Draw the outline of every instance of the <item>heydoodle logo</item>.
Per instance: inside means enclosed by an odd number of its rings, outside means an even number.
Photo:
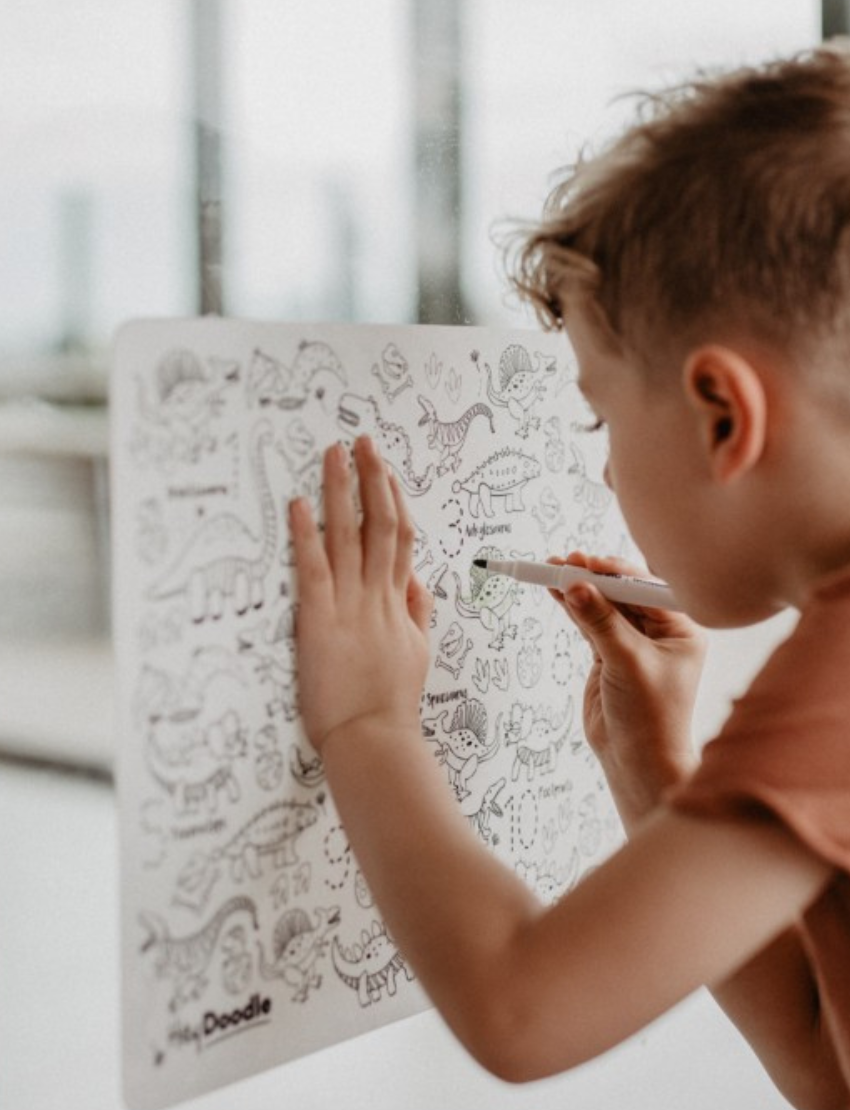
[[[237,1033],[245,1032],[269,1022],[272,1008],[272,1000],[254,993],[245,1006],[222,1012],[208,1010],[197,1024],[191,1025],[187,1023],[174,1025],[169,1032],[169,1041],[176,1046],[187,1046],[193,1043],[199,1051],[206,1047],[210,1048]]]
[[[206,1012],[203,1019],[203,1032],[205,1038],[216,1036],[216,1040],[221,1039],[220,1034],[241,1031],[250,1023],[259,1024],[264,1024],[270,1014],[272,1007],[271,999],[267,997],[261,999],[260,995],[255,993],[245,1007],[222,1013],[211,1011]]]

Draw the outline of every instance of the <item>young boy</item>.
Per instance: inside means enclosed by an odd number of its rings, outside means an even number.
[[[556,597],[592,646],[594,662],[585,694],[585,725],[630,836],[627,845],[554,907],[547,908],[470,833],[420,735],[418,704],[428,664],[429,595],[411,573],[412,525],[397,485],[367,439],[354,446],[364,515],[358,527],[345,451],[333,447],[324,460],[326,528],[323,542],[304,500],[290,508],[300,587],[298,642],[302,707],[309,736],[321,754],[342,820],[388,926],[447,1022],[479,1062],[507,1080],[523,1081],[567,1069],[620,1042],[702,984],[707,984],[753,1046],[784,1095],[799,1108],[850,1106],[850,394],[850,55],[826,47],[806,56],[691,86],[649,101],[649,115],[598,159],[579,165],[551,196],[542,224],[525,238],[515,281],[550,326],[565,326],[579,359],[581,388],[611,437],[606,477],[652,570],[667,579],[693,619],[710,627],[744,626],[790,605],[800,610],[799,624],[756,679],[698,765],[689,745],[690,719],[703,651],[699,631],[681,614],[614,606],[588,585]],[[598,570],[617,565],[571,555]]]

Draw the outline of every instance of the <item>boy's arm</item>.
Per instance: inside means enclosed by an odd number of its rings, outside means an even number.
[[[704,983],[720,981],[788,926],[828,879],[828,869],[779,825],[707,821],[660,809],[647,820],[623,849],[549,910],[473,836],[418,734],[385,732],[365,721],[332,732],[324,748],[329,785],[363,871],[393,936],[414,967],[431,999],[464,1045],[487,1068],[510,1082],[531,1080],[572,1068],[621,1042]],[[788,1058],[765,1060],[777,1083],[806,1107],[818,1085],[837,1100],[848,1095],[839,1078],[802,1070],[821,1067],[803,1044],[790,1044]],[[779,1001],[766,979],[759,984],[768,1007]]]
[[[417,707],[427,667],[428,598],[410,577],[411,529],[398,493],[373,449],[357,445],[365,525],[357,527],[345,461],[338,453],[325,461],[327,525],[324,544],[303,503],[293,507],[292,520],[301,604],[298,619],[299,670],[305,726],[324,757],[330,785],[356,854],[390,928],[440,1010],[470,1050],[495,1073],[518,1081],[565,1069],[619,1042],[700,984],[722,981],[794,921],[829,876],[826,867],[782,828],[771,824],[710,822],[663,811],[649,817],[628,845],[554,908],[545,911],[520,880],[493,857],[471,833],[421,739]]]
[[[688,696],[687,674],[700,653],[697,643],[688,644],[688,624],[676,615],[657,614],[664,627],[636,627],[598,594],[586,592],[582,605],[564,605],[593,647],[595,659],[586,697],[588,733],[601,762],[628,835],[633,835],[643,819],[659,805],[666,790],[685,778],[697,763],[690,750],[690,709],[694,698]],[[831,1038],[822,1020],[818,986],[797,930],[792,925],[711,993],[743,1034],[792,1105],[845,1108],[848,1102]],[[593,569],[635,573],[635,569],[613,560],[590,560],[575,555],[570,561],[593,564]],[[645,705],[617,704],[605,682],[615,689],[633,690]],[[659,669],[658,645],[661,640],[681,658]],[[634,738],[634,718],[649,716],[652,735]],[[652,704],[663,703],[662,719],[645,711]],[[620,715],[628,722],[619,736],[616,716]],[[671,665],[677,672],[672,683],[668,674]],[[695,676],[691,670],[691,680],[695,694]]]

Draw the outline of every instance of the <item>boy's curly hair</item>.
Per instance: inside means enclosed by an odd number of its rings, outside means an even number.
[[[744,335],[799,354],[821,340],[843,339],[841,357],[850,356],[850,50],[839,41],[788,59],[711,78],[701,74],[695,82],[643,98],[637,124],[594,159],[580,159],[550,193],[540,224],[523,230],[508,263],[514,286],[534,307],[544,326],[557,327],[571,298],[589,298],[610,340],[647,370],[696,342]]]

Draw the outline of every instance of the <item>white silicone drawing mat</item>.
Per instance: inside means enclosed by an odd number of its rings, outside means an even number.
[[[307,495],[320,508],[320,455],[329,443],[368,431],[402,481],[418,530],[415,566],[436,597],[432,634],[434,660],[422,702],[423,736],[474,833],[548,901],[568,890],[615,847],[621,834],[599,770],[581,732],[581,698],[588,657],[583,643],[545,591],[474,570],[475,557],[539,558],[573,549],[628,554],[626,531],[601,476],[605,436],[586,432],[591,416],[577,391],[575,367],[564,336],[462,328],[274,324],[208,318],[131,323],[117,337],[112,381],[114,592],[120,728],[118,767],[122,865],[123,1044],[126,1098],[135,1107],[170,1104],[419,1011],[428,1004],[406,960],[384,928],[328,794],[321,765],[300,729],[292,644],[294,592],[286,508],[293,495]]]

